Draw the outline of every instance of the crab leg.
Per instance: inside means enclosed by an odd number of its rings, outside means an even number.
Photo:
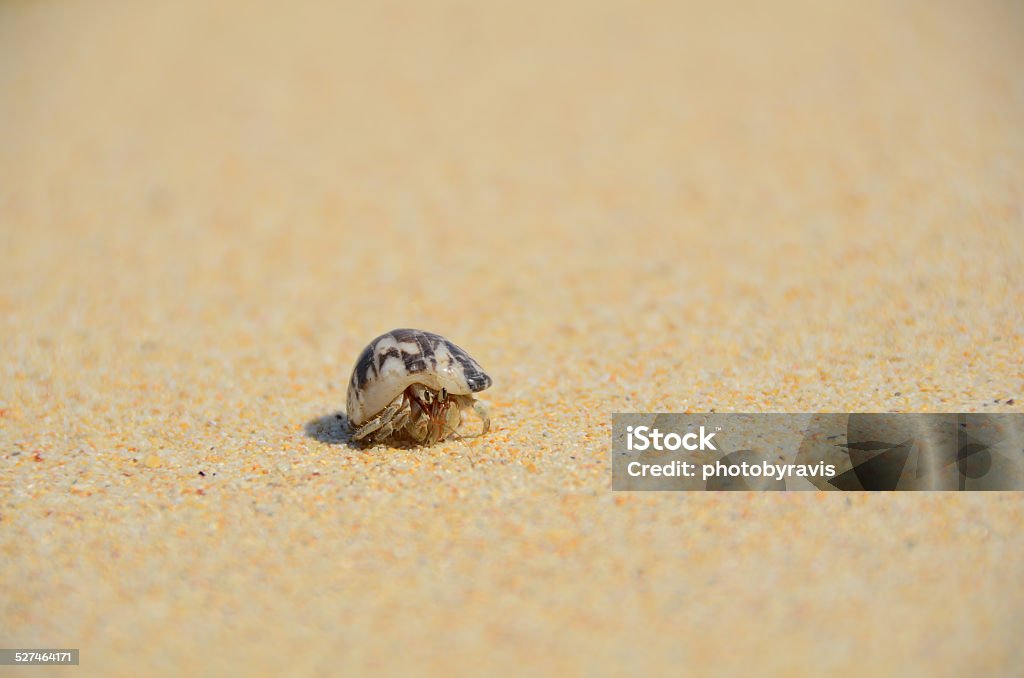
[[[405,394],[397,398],[386,408],[378,415],[358,428],[353,434],[354,439],[360,440],[372,434],[386,424],[390,423],[397,413],[405,403]]]

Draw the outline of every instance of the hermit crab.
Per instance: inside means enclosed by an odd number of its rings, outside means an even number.
[[[488,432],[490,423],[489,413],[485,404],[475,399],[474,394],[491,386],[492,380],[466,351],[440,335],[416,329],[395,329],[374,339],[359,355],[349,383],[347,397],[347,413],[354,440],[375,443],[404,438],[416,443],[429,445],[457,434],[464,410],[471,409],[484,422],[479,436]]]

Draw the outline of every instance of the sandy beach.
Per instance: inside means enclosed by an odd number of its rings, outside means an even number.
[[[1017,493],[808,493],[612,492],[610,462],[612,412],[1022,412],[1024,405],[1024,10],[1017,2],[636,3],[132,3],[6,2],[0,11],[0,647],[81,648],[79,668],[0,668],[0,675],[708,675],[1016,675],[1024,625],[1024,495]],[[411,449],[356,448],[338,420],[355,357],[373,337],[398,326],[436,331],[463,347],[491,374],[492,431],[482,438]]]

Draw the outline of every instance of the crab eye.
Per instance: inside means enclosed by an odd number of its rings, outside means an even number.
[[[443,400],[447,400],[447,389],[443,387],[442,387],[440,395],[440,399]]]

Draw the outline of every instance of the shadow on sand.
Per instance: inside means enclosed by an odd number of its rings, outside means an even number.
[[[360,445],[354,440],[349,429],[349,423],[346,413],[338,412],[333,414],[327,415],[308,421],[304,426],[305,435],[320,442],[335,445],[343,445],[355,449],[360,449]]]

